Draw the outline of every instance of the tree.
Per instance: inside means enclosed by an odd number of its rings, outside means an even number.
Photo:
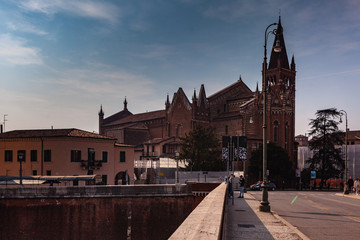
[[[316,113],[316,118],[311,120],[310,123],[311,129],[309,135],[313,137],[309,143],[309,148],[314,151],[313,157],[306,161],[310,164],[309,169],[317,172],[317,176],[321,179],[321,184],[325,183],[327,179],[340,177],[343,173],[344,167],[344,161],[342,157],[341,149],[335,147],[343,144],[344,132],[338,130],[338,122],[336,121],[340,116],[340,112],[335,108],[329,108],[331,109],[318,110]]]
[[[267,156],[268,162],[267,166],[269,171],[269,175],[268,179],[271,181],[275,181],[275,183],[279,184],[283,181],[289,182],[295,178],[295,171],[292,167],[292,163],[287,153],[283,148],[278,145],[274,143],[270,142],[267,147]],[[248,169],[249,173],[249,178],[254,180],[258,180],[262,179],[263,167],[263,150],[261,146],[259,149],[252,152]]]
[[[180,159],[184,160],[186,164],[186,170],[199,171],[221,171],[225,169],[224,164],[221,159],[221,153],[220,142],[216,136],[211,128],[206,128],[199,124],[195,124],[193,130],[186,134],[185,138],[181,138],[181,146]]]

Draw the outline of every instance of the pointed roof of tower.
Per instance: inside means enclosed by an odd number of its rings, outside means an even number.
[[[166,106],[170,105],[169,96],[169,94],[167,94],[167,98],[165,104]]]
[[[198,106],[206,106],[206,102],[207,100],[205,90],[204,84],[202,84],[199,92],[199,99]]]
[[[291,70],[295,71],[295,64],[294,55],[292,55],[291,66]]]
[[[273,47],[271,52],[270,61],[268,67],[268,69],[272,69],[280,67],[281,68],[289,69],[289,63],[283,34],[283,28],[281,24],[281,18],[279,15],[279,20],[275,38],[274,40]],[[275,47],[277,41],[279,41],[281,48],[281,52],[275,52],[274,49],[274,45]]]
[[[101,105],[99,113],[99,115],[102,115],[103,117],[104,113],[102,107],[102,105]]]
[[[192,100],[195,101],[193,100],[197,100],[196,91],[196,89],[194,89],[194,92]]]
[[[125,99],[123,103],[124,103],[124,111],[125,111],[129,110],[127,108],[127,100],[125,95]]]

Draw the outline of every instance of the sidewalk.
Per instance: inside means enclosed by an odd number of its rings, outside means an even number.
[[[285,239],[290,240],[309,239],[297,229],[290,224],[285,220],[279,216],[273,213],[265,213],[259,211],[259,202],[249,193],[245,193],[245,198],[237,198],[239,195],[239,191],[235,192],[234,204],[233,206],[230,198],[225,207],[226,213],[224,220],[224,240],[237,239]]]
[[[354,193],[345,194],[341,193],[337,193],[334,195],[339,196],[341,196],[351,198],[360,199],[360,195],[357,195]]]

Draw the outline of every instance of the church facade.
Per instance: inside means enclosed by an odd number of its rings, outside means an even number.
[[[116,138],[120,143],[136,145],[136,159],[145,159],[175,156],[175,151],[179,151],[179,139],[192,130],[194,124],[199,123],[205,126],[212,126],[220,140],[222,136],[246,136],[248,153],[259,148],[262,143],[263,133],[263,102],[267,100],[267,132],[268,140],[275,143],[284,148],[296,167],[295,148],[295,78],[296,74],[294,56],[292,57],[290,65],[288,60],[280,17],[274,44],[279,41],[282,48],[281,52],[271,51],[270,59],[266,72],[266,79],[262,79],[262,91],[257,87],[253,92],[241,79],[210,96],[206,96],[205,86],[201,85],[199,93],[195,91],[190,101],[181,87],[173,94],[172,99],[167,95],[164,109],[145,113],[133,114],[127,109],[127,102],[125,98],[123,110],[104,119],[104,112],[101,106],[99,113],[99,133],[107,136]],[[266,87],[267,91],[267,99],[263,99],[263,91]]]

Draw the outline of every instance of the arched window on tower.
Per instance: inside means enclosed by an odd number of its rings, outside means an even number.
[[[285,149],[288,150],[288,122],[286,122],[285,125],[285,137],[284,135],[285,139]]]
[[[274,122],[274,135],[273,133],[274,138],[274,142],[277,143],[278,141],[278,126],[279,124],[277,120],[275,121]]]

